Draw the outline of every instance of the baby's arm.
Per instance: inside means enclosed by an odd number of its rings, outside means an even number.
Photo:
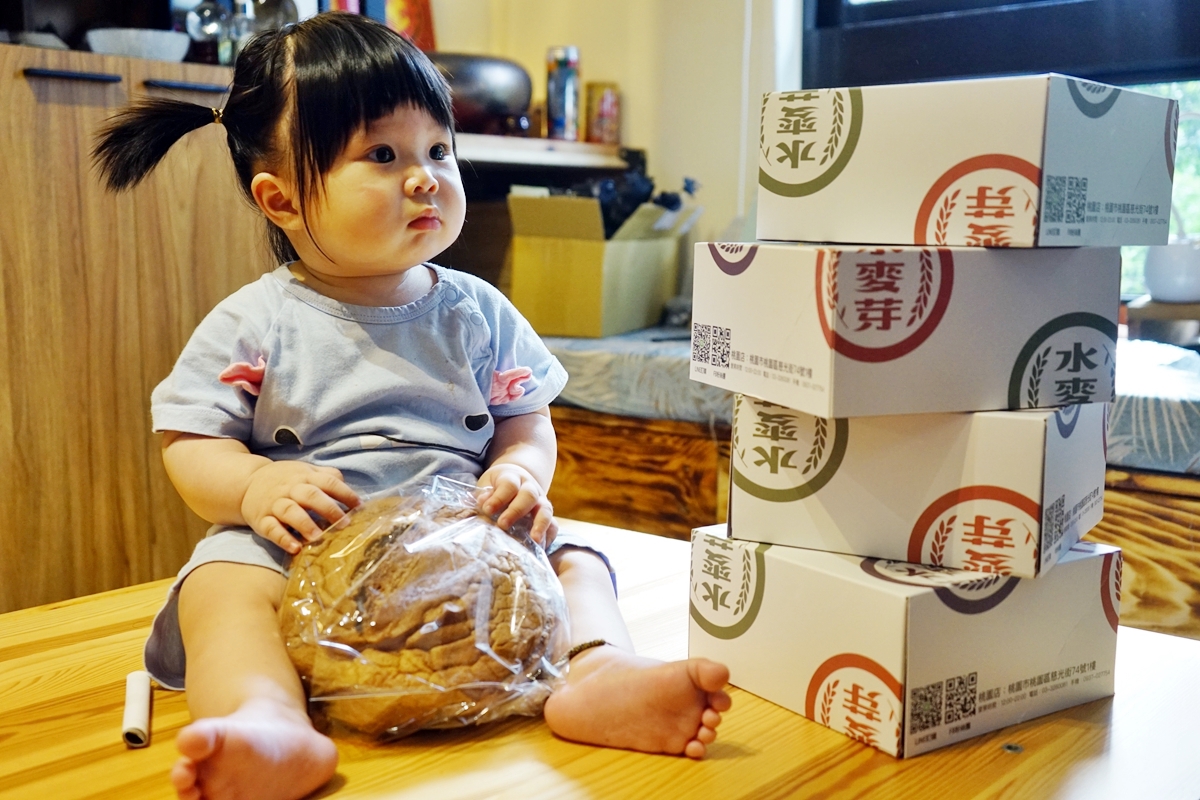
[[[293,529],[309,542],[318,537],[322,530],[307,512],[312,511],[332,524],[344,514],[338,502],[350,507],[357,505],[358,497],[343,481],[340,471],[329,467],[316,467],[299,461],[275,461],[253,454],[241,441],[168,431],[163,438],[163,457],[168,475],[187,505],[198,515],[209,522],[228,525],[247,525],[260,535],[294,555],[302,545],[288,529]]]
[[[530,413],[496,419],[494,436],[487,455],[487,469],[479,479],[479,486],[494,486],[494,491],[484,502],[482,510],[491,516],[499,515],[496,520],[498,526],[506,530],[515,522],[531,512],[534,516],[531,537],[543,543],[553,523],[552,508],[546,497],[556,464],[556,440],[548,407]]]

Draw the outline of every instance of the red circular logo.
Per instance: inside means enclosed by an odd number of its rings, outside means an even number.
[[[1117,632],[1119,621],[1119,612],[1123,566],[1123,558],[1121,553],[1118,551],[1104,555],[1101,570],[1101,585],[1100,589],[1101,599],[1105,615],[1114,632]]]
[[[953,256],[949,250],[901,249],[875,249],[856,251],[818,250],[815,273],[819,323],[827,343],[837,352],[856,361],[875,363],[895,360],[915,350],[930,336],[940,323],[950,302],[954,278]]]
[[[813,673],[806,693],[805,716],[861,742],[894,755],[898,755],[903,721],[903,686],[886,668],[868,657],[853,653],[843,653],[827,659]]]
[[[1015,567],[1025,574],[1034,575],[1038,561],[1041,513],[1040,505],[1024,495],[1003,487],[984,485],[957,488],[935,500],[920,516],[911,533],[907,557],[910,562],[1000,574],[1011,574]]]
[[[1003,154],[987,154],[968,159],[952,167],[933,184],[919,207],[914,228],[914,244],[999,247],[1012,246],[1034,246],[1037,227],[1041,172],[1036,165],[1017,157]]]

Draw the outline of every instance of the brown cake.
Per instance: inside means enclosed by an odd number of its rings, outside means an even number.
[[[320,717],[375,736],[400,736],[420,728],[445,727],[490,720],[516,713],[536,713],[549,690],[540,668],[554,661],[565,640],[565,605],[557,580],[544,558],[468,508],[446,506],[421,498],[386,497],[366,503],[295,557],[280,613],[284,640]]]

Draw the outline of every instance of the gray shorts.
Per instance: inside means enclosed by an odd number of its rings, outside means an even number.
[[[291,558],[282,548],[247,529],[230,529],[215,525],[205,538],[198,543],[191,557],[178,574],[168,593],[167,600],[154,619],[150,635],[144,647],[144,662],[146,670],[162,688],[181,691],[185,688],[186,659],[178,618],[178,597],[180,586],[193,570],[208,563],[223,562],[261,566],[287,577]],[[560,530],[547,551],[547,555],[569,548],[591,551],[606,564],[616,590],[616,577],[608,558],[581,536]]]

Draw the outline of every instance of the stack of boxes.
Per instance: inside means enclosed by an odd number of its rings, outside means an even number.
[[[728,524],[693,533],[689,652],[726,662],[734,684],[893,755],[911,756],[1013,723],[1112,693],[1121,568],[1119,549],[1079,541],[1102,517],[1107,409],[1114,392],[1121,245],[1167,242],[1178,105],[1173,101],[1058,75],[779,93],[763,98],[756,244],[698,244],[696,248],[691,378],[736,392]]]

